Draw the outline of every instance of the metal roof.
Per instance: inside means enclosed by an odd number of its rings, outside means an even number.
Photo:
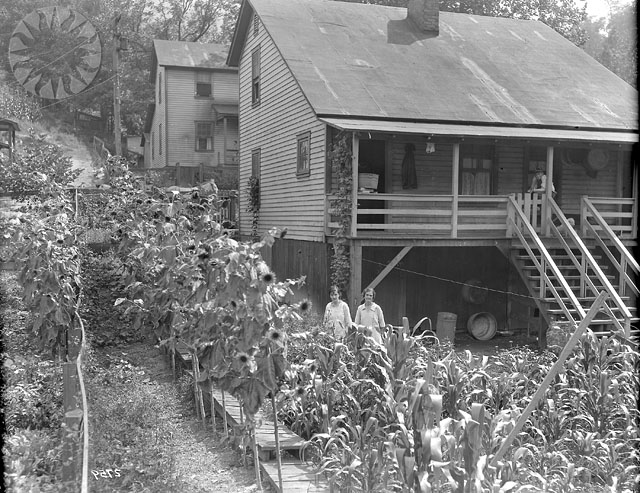
[[[591,130],[537,128],[502,126],[488,126],[434,123],[414,123],[408,122],[341,118],[319,118],[323,122],[340,129],[367,132],[385,132],[397,134],[422,134],[428,136],[439,135],[467,137],[541,139],[557,141],[576,141],[622,143],[635,143],[639,141],[638,133],[630,132],[619,132]]]
[[[10,131],[8,130],[19,131],[20,129],[18,123],[9,119],[4,118],[0,117],[0,131]]]
[[[419,31],[407,17],[407,9],[327,0],[244,0],[229,57],[229,65],[237,64],[242,43],[251,24],[248,20],[255,9],[282,56],[318,115],[469,123],[625,130],[638,128],[637,91],[569,41],[541,22],[445,12],[440,12],[440,33],[436,36]]]
[[[220,44],[179,41],[173,41],[153,39],[153,49],[150,81],[155,81],[156,69],[156,65],[171,67],[184,67],[198,69],[216,69],[237,70],[228,66],[226,62],[229,46]]]

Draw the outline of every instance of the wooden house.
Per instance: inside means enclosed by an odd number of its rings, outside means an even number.
[[[155,88],[155,103],[149,107],[144,129],[145,167],[162,169],[172,172],[178,185],[190,185],[209,178],[212,171],[218,178],[223,174],[237,176],[238,164],[238,69],[226,66],[228,46],[193,42],[154,40],[153,46],[150,79]]]
[[[336,241],[348,244],[348,299],[354,311],[364,287],[374,286],[388,322],[398,326],[403,315],[414,321],[428,315],[435,325],[438,314],[454,313],[458,328],[465,328],[477,313],[489,314],[498,330],[529,328],[535,315],[543,344],[545,326],[553,319],[582,320],[598,292],[606,291],[609,307],[591,323],[595,329],[619,328],[628,334],[637,320],[634,310],[638,265],[629,251],[636,245],[638,188],[634,166],[638,130],[637,91],[545,24],[535,21],[439,12],[437,0],[410,0],[408,9],[325,0],[243,0],[227,62],[240,70],[240,189],[245,189],[251,175],[259,178],[258,234],[272,227],[287,228],[287,234],[272,247],[270,262],[279,277],[307,276],[307,294],[321,309],[328,300],[330,262]],[[537,167],[546,168],[547,185],[544,193],[528,193]],[[241,196],[241,231],[246,237],[252,233],[252,215],[246,212],[248,195]],[[348,159],[335,158],[341,151]]]

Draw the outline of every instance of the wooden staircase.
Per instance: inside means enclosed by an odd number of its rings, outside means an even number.
[[[516,268],[534,300],[542,316],[548,324],[554,321],[568,321],[565,311],[561,305],[563,304],[575,320],[580,320],[579,308],[573,306],[568,293],[563,293],[559,300],[552,294],[553,288],[559,293],[563,292],[563,287],[558,276],[552,270],[548,275],[551,285],[542,282],[543,277],[526,249],[519,245],[514,245],[511,250],[511,262]],[[543,240],[551,257],[554,261],[560,274],[564,279],[582,308],[587,312],[597,297],[597,292],[607,291],[607,286],[603,285],[591,266],[587,266],[583,270],[574,264],[573,259],[580,257],[580,252],[576,249],[571,250],[572,255],[556,242]],[[607,335],[616,329],[610,313],[601,310],[588,327],[597,335]],[[638,330],[633,328],[638,326],[640,321],[637,311],[635,296],[619,296],[632,316],[630,323],[632,336],[637,335]],[[604,262],[601,255],[592,253],[592,257],[597,261],[600,268],[611,285],[615,286],[618,280],[616,275],[608,264]],[[625,315],[620,308],[613,303],[608,304],[616,320],[624,327],[625,321]],[[593,282],[596,292],[591,289],[585,289],[583,281],[586,275]]]
[[[543,207],[533,207],[527,202],[512,198],[509,211],[508,233],[514,238],[508,256],[521,277],[547,325],[554,322],[566,322],[575,325],[585,319],[587,312],[601,292],[606,294],[605,301],[593,320],[589,321],[589,328],[598,335],[614,334],[627,340],[637,338],[639,317],[635,306],[640,294],[636,282],[640,269],[624,245],[594,208],[590,212],[597,225],[586,224],[590,233],[589,239],[581,237],[553,199],[549,197]],[[539,336],[540,345],[545,347],[545,324],[541,324]],[[532,219],[539,215],[542,210],[542,220],[539,225]]]

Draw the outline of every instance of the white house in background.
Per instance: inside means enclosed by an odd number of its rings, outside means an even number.
[[[228,47],[223,45],[176,41],[154,40],[150,78],[155,87],[155,102],[149,106],[144,132],[143,143],[145,154],[144,162],[145,168],[163,168],[174,171],[175,181],[185,185],[223,175],[237,175],[238,161],[238,69],[226,65]]]

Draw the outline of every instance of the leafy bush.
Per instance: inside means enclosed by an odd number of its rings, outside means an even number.
[[[5,415],[5,424],[7,432],[14,433],[18,429],[55,429],[59,427],[62,421],[62,374],[58,366],[51,361],[41,360],[37,355],[22,357],[15,355],[10,360],[12,364],[5,372],[5,382],[6,386],[3,396],[3,400]]]
[[[75,180],[81,171],[73,168],[71,158],[65,155],[60,145],[47,142],[45,137],[36,135],[34,130],[30,129],[28,138],[24,139],[14,153],[13,160],[9,160],[4,154],[0,154],[0,191],[15,193],[22,197],[26,192],[33,193],[39,193],[45,190],[52,182],[62,186],[67,186]]]
[[[61,438],[50,431],[25,429],[17,431],[13,434],[5,436],[3,451],[5,469],[4,478],[5,491],[34,491],[51,492],[58,491],[62,492],[69,491],[68,486],[60,483],[56,475],[60,471],[61,461]]]
[[[4,386],[2,400],[4,423],[3,450],[5,473],[5,491],[69,491],[59,485],[61,439],[58,430],[62,421],[62,374],[58,366],[41,355],[29,329],[30,318],[20,299],[20,290],[14,273],[2,272],[0,280],[4,295],[0,298],[0,317],[5,323],[2,332],[3,359],[2,374]]]

